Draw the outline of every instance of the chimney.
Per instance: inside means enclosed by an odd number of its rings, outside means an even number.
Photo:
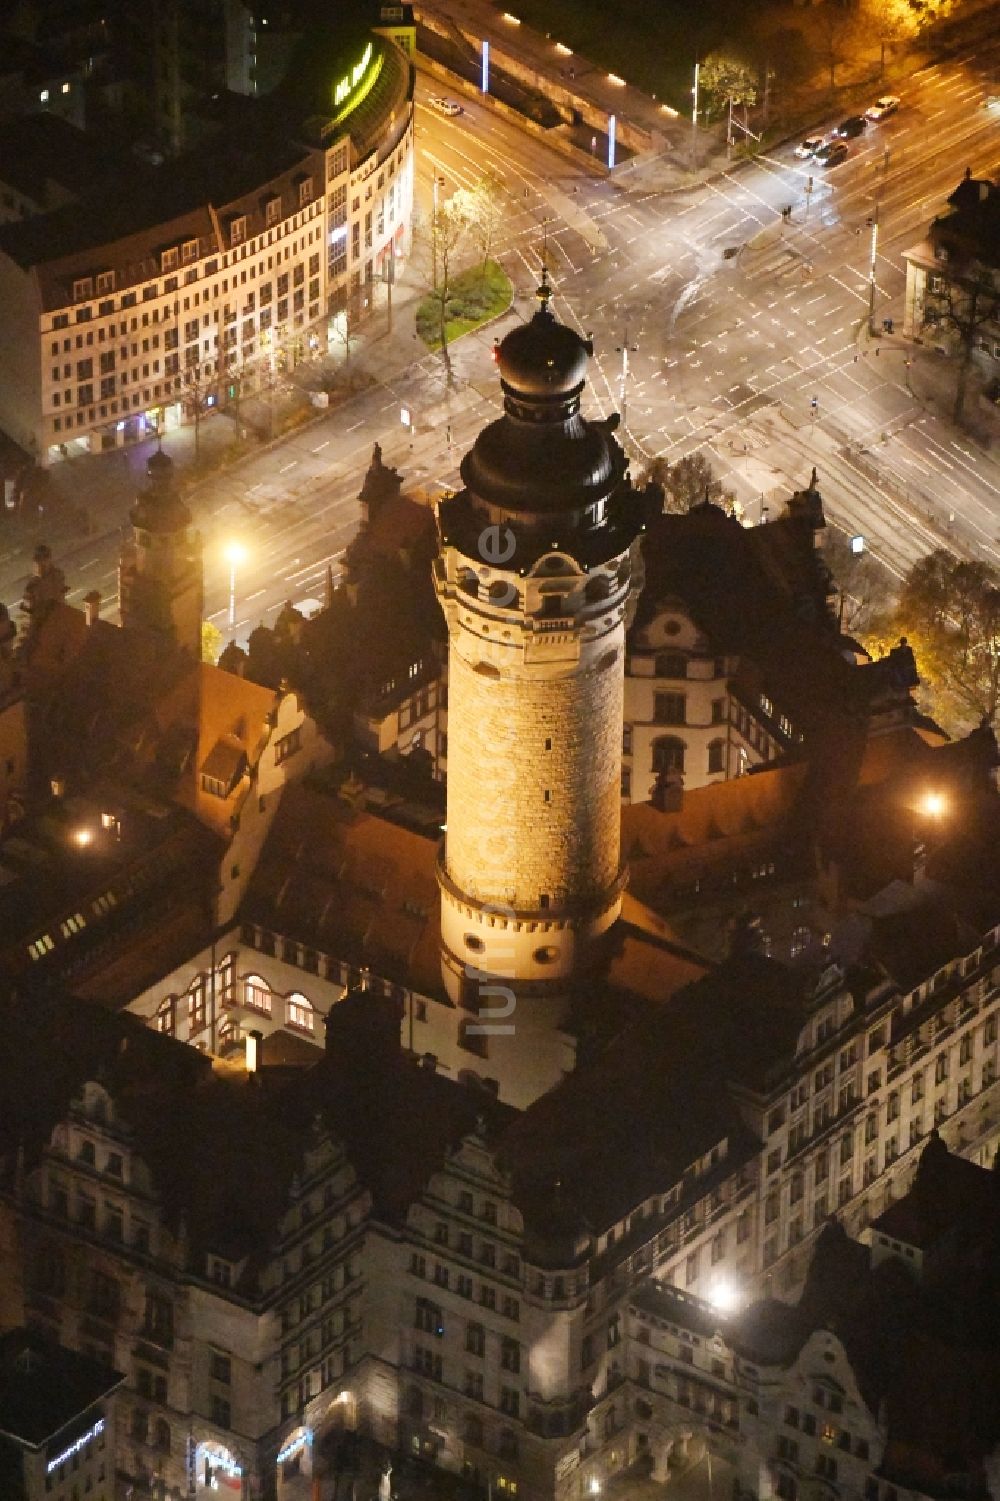
[[[262,1060],[262,1051],[263,1033],[258,1029],[253,1029],[247,1034],[245,1051],[246,1071],[249,1076],[255,1076],[259,1074]]]
[[[658,773],[652,792],[650,800],[653,807],[662,813],[671,813],[680,812],[683,804],[683,774],[676,771],[667,771]]]
[[[90,591],[84,598],[84,603],[87,627],[92,627],[98,623],[100,616],[100,611],[102,599],[100,592],[95,589]]]

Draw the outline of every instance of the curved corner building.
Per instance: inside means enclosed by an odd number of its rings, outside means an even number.
[[[67,453],[111,448],[229,405],[237,416],[240,397],[266,387],[276,374],[310,352],[337,346],[347,324],[360,320],[374,306],[374,289],[409,251],[413,185],[413,67],[407,55],[387,34],[351,25],[306,36],[281,88],[258,100],[225,95],[216,134],[187,156],[155,168],[136,161],[131,181],[91,195],[83,184],[78,199],[50,212],[0,227],[0,303],[5,309],[5,337],[0,343],[0,427],[44,465]]]

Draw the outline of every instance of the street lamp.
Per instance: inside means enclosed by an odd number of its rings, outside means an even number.
[[[708,1301],[717,1312],[723,1315],[733,1313],[738,1306],[740,1299],[739,1291],[735,1283],[725,1277],[719,1277],[713,1283],[708,1293]]]
[[[920,811],[927,817],[937,821],[942,817],[946,810],[946,799],[942,793],[934,791],[927,791],[921,800]]]
[[[238,541],[231,541],[226,548],[225,555],[230,567],[229,586],[229,627],[231,631],[235,626],[236,606],[237,567],[247,558],[246,549]]]

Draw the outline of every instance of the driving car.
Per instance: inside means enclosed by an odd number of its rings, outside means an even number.
[[[849,150],[843,140],[833,140],[824,145],[815,155],[814,160],[817,165],[826,168],[837,165],[849,156]]]
[[[866,117],[857,115],[846,118],[836,129],[833,134],[837,137],[844,139],[849,139],[861,135],[866,129],[868,123]]]
[[[827,142],[827,137],[823,135],[815,135],[804,138],[794,150],[795,158],[806,159],[812,157]]]
[[[878,122],[892,114],[898,109],[901,102],[899,96],[887,95],[881,97],[870,107],[864,112],[869,121]]]
[[[428,105],[440,113],[447,116],[456,116],[463,113],[463,107],[455,101],[445,97],[433,95],[428,97]]]

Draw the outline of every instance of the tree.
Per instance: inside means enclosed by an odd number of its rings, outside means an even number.
[[[959,352],[953,418],[958,423],[963,419],[968,383],[975,351],[986,332],[1000,314],[1000,292],[989,269],[980,265],[951,241],[947,246],[948,260],[941,273],[927,277],[923,316],[925,325],[944,325],[951,335]]]
[[[707,500],[715,502],[725,501],[722,483],[716,476],[709,460],[701,452],[693,452],[682,457],[672,464],[662,457],[654,458],[647,469],[646,479],[662,486],[665,492],[665,510],[669,512],[684,512]]]
[[[733,106],[742,106],[744,110],[744,129],[747,124],[746,110],[757,102],[757,76],[755,70],[748,64],[738,59],[718,54],[710,54],[701,66],[700,75],[701,87],[718,107],[728,106],[731,115]]]
[[[860,554],[853,552],[846,534],[828,525],[822,535],[823,558],[837,592],[835,605],[842,630],[853,635],[865,635],[876,626],[894,601],[894,581],[887,568],[867,549]]]
[[[880,80],[884,78],[885,66],[885,56],[887,44],[916,36],[920,26],[920,13],[911,6],[908,0],[862,0],[860,18],[863,32],[878,39],[880,46]]]
[[[453,376],[448,344],[448,306],[458,253],[470,230],[470,220],[467,209],[461,198],[456,195],[436,207],[432,213],[430,230],[431,234],[433,263],[433,284],[429,294],[437,305],[439,337],[448,383],[452,384]]]
[[[927,679],[935,695],[935,709],[946,723],[958,724],[969,719],[995,721],[1000,703],[1000,575],[987,563],[961,561],[945,549],[938,549],[915,564],[903,581],[896,608],[885,623],[894,634],[905,634],[913,646],[921,676]]]
[[[203,620],[201,630],[201,656],[203,662],[213,665],[217,664],[223,641],[223,635],[219,628],[209,621]]]
[[[855,17],[834,0],[826,0],[812,14],[817,31],[820,52],[829,70],[829,86],[831,95],[836,87],[836,67],[843,61],[852,40],[855,27]]]
[[[468,221],[470,234],[480,249],[484,276],[498,237],[504,217],[506,189],[499,175],[489,170],[470,190],[459,190],[455,195]]]

